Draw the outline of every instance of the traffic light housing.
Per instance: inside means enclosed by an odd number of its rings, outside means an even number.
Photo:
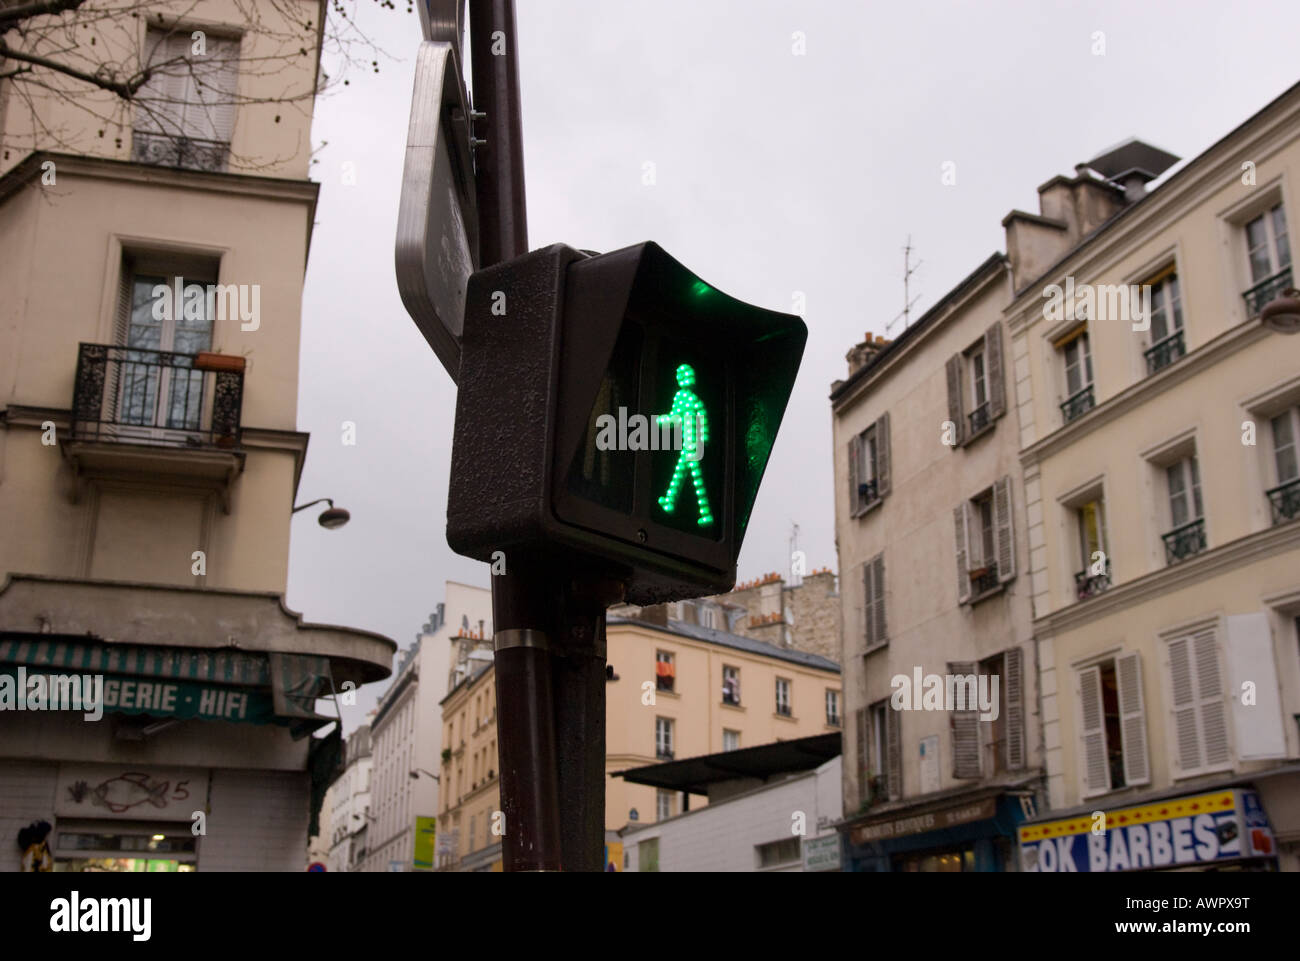
[[[458,553],[509,566],[511,551],[584,566],[624,581],[630,602],[645,604],[730,590],[748,519],[798,370],[807,330],[800,318],[744,304],[707,284],[651,241],[605,254],[589,254],[559,244],[474,273],[468,283],[448,506],[448,542]]]

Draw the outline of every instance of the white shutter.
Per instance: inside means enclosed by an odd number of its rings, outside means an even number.
[[[999,583],[1005,583],[1015,578],[1015,560],[1012,492],[1011,478],[1007,475],[993,485],[998,577]]]
[[[1104,714],[1099,667],[1093,666],[1078,672],[1079,685],[1078,694],[1081,710],[1081,740],[1082,748],[1084,795],[1091,795],[1109,791],[1111,786],[1104,728]]]
[[[184,127],[187,136],[229,143],[233,131],[236,108],[235,103],[239,65],[240,41],[232,39],[207,37],[205,54],[192,54],[187,38],[186,54],[192,65],[187,81]]]
[[[1116,657],[1115,668],[1117,681],[1121,739],[1126,787],[1150,783],[1149,754],[1147,741],[1140,655],[1136,652]]]
[[[962,360],[960,354],[955,354],[946,362],[946,375],[948,398],[948,410],[949,420],[953,422],[955,430],[953,451],[962,444],[965,432],[961,378]]]
[[[889,494],[891,487],[891,461],[889,413],[885,412],[876,422],[875,434],[877,453],[877,459],[875,473],[875,478],[877,485],[877,498],[883,498]]]
[[[856,517],[860,512],[861,499],[858,492],[858,488],[861,481],[860,472],[861,452],[862,440],[861,435],[855,435],[850,438],[848,449],[848,473],[850,494],[849,499],[849,516]]]
[[[875,643],[880,644],[886,643],[888,638],[885,619],[885,582],[883,552],[876,556],[871,565],[873,572],[873,628]]]
[[[1202,766],[1197,714],[1197,703],[1190,637],[1181,637],[1168,642],[1171,689],[1171,706],[1174,729],[1175,761],[1182,775],[1198,771]]]
[[[189,56],[190,44],[188,34],[174,33],[170,34],[157,30],[149,30],[143,58],[145,66],[155,70],[148,82],[141,87],[136,96],[137,107],[135,126],[137,130],[174,136],[184,133],[184,107],[188,92],[188,66],[185,62],[168,63]]]
[[[953,512],[955,528],[956,558],[958,585],[957,595],[959,603],[966,603],[971,597],[971,587],[968,560],[968,554],[967,531],[968,527],[967,502],[963,501]]]
[[[1218,767],[1230,763],[1231,757],[1227,725],[1227,711],[1218,656],[1215,631],[1207,630],[1194,635],[1192,640],[1198,686],[1199,715],[1204,764],[1208,767]]]
[[[979,778],[981,773],[981,755],[979,710],[954,711],[950,712],[950,726],[953,744],[953,778]],[[947,665],[949,674],[965,676],[976,673],[976,664],[972,662],[952,662]]]
[[[990,422],[1005,413],[1005,389],[1002,356],[1001,322],[996,322],[986,330],[985,339],[986,377]]]
[[[1006,765],[1009,770],[1017,770],[1025,767],[1023,656],[1020,647],[1013,647],[1004,653],[1004,667],[1005,711]]]

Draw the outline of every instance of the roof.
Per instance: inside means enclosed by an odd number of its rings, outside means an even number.
[[[1086,163],[1087,167],[1112,180],[1135,170],[1146,174],[1153,180],[1180,160],[1177,156],[1134,138],[1130,138],[1104,151]]]
[[[703,795],[707,794],[709,784],[743,778],[766,780],[774,776],[812,770],[840,755],[842,750],[842,735],[835,732],[661,763],[611,773],[628,782]]]
[[[807,667],[840,673],[840,664],[817,654],[785,648],[763,641],[697,625],[670,620],[667,627],[632,618],[610,616],[607,621],[607,625],[628,624],[689,638],[803,665]]]
[[[830,398],[833,402],[846,394],[852,386],[864,378],[886,359],[928,327],[954,303],[981,282],[995,267],[1000,269],[1007,259],[1003,252],[995,251],[929,309],[914,323],[910,325],[896,338],[881,350],[868,362],[831,390]]]

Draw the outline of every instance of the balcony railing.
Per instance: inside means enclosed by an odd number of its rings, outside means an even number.
[[[1203,518],[1181,526],[1162,536],[1166,552],[1167,562],[1171,564],[1200,552],[1206,548],[1206,540],[1204,522]]]
[[[674,753],[671,749],[657,748],[656,753],[656,758],[660,760],[665,760],[670,761],[674,759]]]
[[[229,152],[229,142],[137,130],[133,133],[132,150],[132,161],[140,163],[213,172],[225,171]]]
[[[1060,406],[1065,423],[1068,423],[1095,407],[1093,385],[1090,384],[1066,400]]]
[[[873,478],[872,480],[858,483],[858,492],[859,504],[864,506],[876,500],[878,495],[878,482]]]
[[[968,416],[970,427],[970,432],[972,436],[984,428],[990,423],[989,410],[989,404],[986,402],[970,412]]]
[[[1100,594],[1111,586],[1111,570],[1109,558],[1105,562],[1105,569],[1102,573],[1094,574],[1090,573],[1091,567],[1075,574],[1076,596],[1078,600],[1084,600]]]
[[[164,446],[233,448],[239,445],[244,373],[242,369],[220,369],[220,355],[188,354],[121,346],[81,343],[79,351],[72,412],[72,436],[77,440],[110,441]]]
[[[1292,286],[1292,268],[1288,266],[1276,274],[1266,279],[1243,293],[1248,317],[1256,317],[1268,303],[1276,298],[1287,289]]]
[[[999,583],[998,578],[998,570],[995,563],[970,572],[972,592],[972,597],[977,597],[997,588]]]
[[[1271,504],[1274,525],[1281,524],[1300,516],[1300,477],[1265,492]]]
[[[779,715],[788,717],[791,716],[791,707],[787,704],[777,703],[776,712]]]
[[[1153,374],[1184,356],[1185,352],[1183,331],[1179,330],[1172,335],[1157,343],[1144,352],[1149,374]]]

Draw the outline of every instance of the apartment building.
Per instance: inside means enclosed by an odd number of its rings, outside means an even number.
[[[115,96],[35,65],[41,91],[33,96],[24,74],[0,81],[0,420],[0,683],[72,673],[103,678],[103,717],[89,720],[78,710],[0,711],[0,833],[9,838],[34,821],[49,822],[55,870],[299,870],[342,745],[337,723],[327,737],[310,736],[336,718],[316,714],[316,698],[388,677],[394,642],[367,631],[307,623],[284,605],[292,514],[309,439],[296,425],[301,294],[319,187],[308,179],[311,111],[318,72],[323,2],[277,5],[250,22],[242,3],[166,4],[158,15],[105,26],[85,10],[105,62],[162,64],[131,104],[107,104],[116,119],[99,131],[87,117]],[[0,844],[0,869],[18,869],[15,844]],[[25,39],[48,53],[34,21]],[[294,96],[295,110],[273,101]]]
[[[1133,140],[1040,187],[1040,214],[1012,211],[1005,222],[1015,292],[1004,310],[1018,407],[1035,635],[1042,650],[1043,725],[1051,811],[1020,830],[1025,867],[1041,871],[1239,865],[1300,870],[1300,480],[1295,449],[1300,416],[1300,337],[1287,336],[1261,316],[1293,284],[1290,236],[1300,198],[1300,85],[1282,95],[1151,190],[1146,185],[1178,159]],[[1102,812],[1111,828],[1089,842],[1091,812]]]
[[[819,655],[788,649],[712,627],[672,620],[672,605],[625,610],[607,617],[606,758],[606,830],[670,818],[708,800],[685,791],[627,782],[613,774],[630,768],[835,732],[841,727],[839,665]],[[495,688],[490,644],[470,638],[469,667],[443,703],[444,740],[441,777],[447,787],[439,817],[446,829],[439,835],[439,866],[451,870],[501,870],[501,841]]]
[[[464,637],[491,637],[491,592],[485,589],[450,581],[445,583],[445,595],[411,647],[400,654],[391,685],[380,700],[370,727],[373,750],[373,781],[367,851],[363,869],[369,871],[433,870],[435,864],[418,843],[428,829],[427,819],[437,818],[444,790],[439,759],[450,740],[444,738],[440,703],[462,661],[460,646]],[[446,825],[440,818],[433,827]]]
[[[319,862],[332,872],[358,871],[365,859],[368,834],[373,757],[370,742],[370,726],[367,722],[346,737],[344,765],[341,772],[325,793],[321,823],[321,834],[313,838],[309,862]]]
[[[1042,787],[1042,750],[1037,719],[1037,658],[1026,569],[1029,556],[1018,456],[1019,440],[1001,311],[1009,296],[1007,260],[995,253],[892,342],[870,337],[849,352],[850,376],[832,386],[836,527],[842,589],[843,661],[846,728],[843,774],[845,869],[872,871],[1013,871],[1018,860],[1014,827],[1032,812]]]

